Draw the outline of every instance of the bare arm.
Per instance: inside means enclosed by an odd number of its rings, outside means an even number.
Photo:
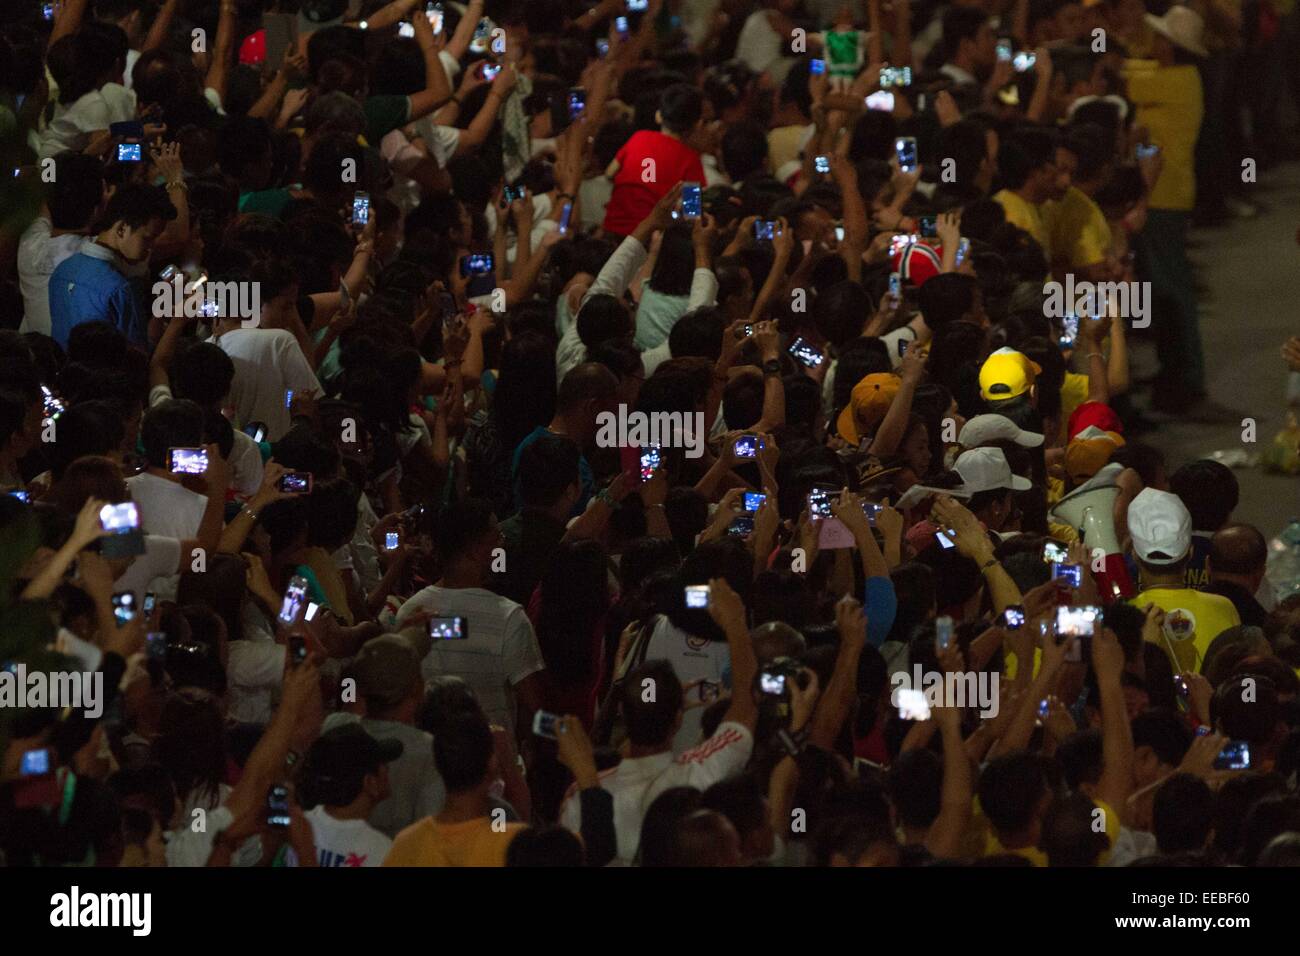
[[[215,91],[221,101],[225,102],[228,78],[233,49],[236,24],[237,10],[234,0],[222,0],[220,10],[216,39],[208,72],[205,78],[205,86]]]

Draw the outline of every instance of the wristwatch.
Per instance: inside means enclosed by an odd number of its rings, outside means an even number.
[[[763,363],[762,369],[765,376],[772,375],[779,375],[781,372],[781,365],[779,359],[769,359]]]

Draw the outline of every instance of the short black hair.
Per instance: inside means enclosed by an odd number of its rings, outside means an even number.
[[[1191,515],[1193,531],[1218,531],[1229,519],[1239,502],[1240,494],[1239,482],[1231,469],[1219,462],[1209,459],[1201,459],[1181,465],[1169,478],[1169,490],[1179,497]]]
[[[494,743],[491,730],[486,717],[479,713],[463,712],[449,719],[434,738],[433,749],[435,767],[443,779],[447,792],[454,794],[473,790],[481,784],[488,772],[494,752]]]
[[[544,824],[537,826],[530,826],[519,832],[512,838],[507,849],[505,866],[510,867],[580,867],[584,864],[585,856],[584,846],[578,836],[561,826]]]
[[[703,116],[704,97],[702,92],[696,87],[687,83],[677,83],[666,88],[661,95],[658,108],[664,126],[673,133],[682,134],[690,133]]]
[[[925,282],[917,291],[918,306],[928,326],[937,334],[938,330],[951,323],[959,320],[973,308],[978,287],[978,280],[973,276],[953,272],[938,275]]]
[[[443,509],[437,525],[437,548],[439,556],[445,565],[465,550],[475,541],[487,534],[494,518],[491,502],[477,498],[468,498]]]
[[[945,11],[942,18],[942,38],[947,58],[951,60],[956,56],[962,40],[974,40],[983,26],[988,22],[988,15],[979,8],[953,6]]]
[[[1039,803],[1048,790],[1048,781],[1040,757],[1027,753],[1015,753],[990,760],[981,773],[978,785],[978,794],[982,812],[999,833],[1013,833],[1023,830],[1031,823]]]
[[[929,827],[940,813],[943,773],[942,759],[932,751],[925,749],[917,749],[901,754],[891,765],[887,779],[888,788],[891,800],[903,825],[915,827]]]
[[[188,399],[202,406],[210,406],[222,402],[229,392],[235,371],[233,362],[223,349],[213,343],[190,340],[190,345],[179,349],[169,365],[168,372],[174,398]]]
[[[1022,127],[1014,130],[1000,142],[998,156],[998,172],[1005,188],[1014,189],[1021,188],[1035,171],[1054,162],[1057,137],[1051,130],[1037,127]]]
[[[93,157],[74,153],[64,153],[54,158],[56,178],[47,191],[45,199],[50,212],[51,223],[56,229],[81,230],[87,226],[103,198],[104,180],[102,163]]]
[[[1148,746],[1163,765],[1179,766],[1192,743],[1192,734],[1178,714],[1163,708],[1151,708],[1135,716],[1131,723],[1134,747]]]
[[[656,746],[664,744],[672,735],[678,714],[683,707],[683,692],[681,682],[670,663],[665,660],[649,660],[629,671],[624,682],[621,704],[629,740],[635,745]],[[654,694],[646,695],[646,689],[652,689]]]
[[[202,408],[195,402],[183,399],[171,399],[152,406],[144,415],[140,430],[140,441],[147,463],[153,467],[166,469],[168,465],[168,449],[173,448],[190,448],[202,446],[204,436],[204,417]]]
[[[769,147],[766,132],[760,124],[753,122],[740,122],[728,127],[723,134],[721,145],[721,157],[723,166],[732,182],[738,184],[753,173],[761,170],[769,153]]]
[[[527,445],[520,453],[516,475],[517,486],[522,503],[530,507],[546,508],[554,504],[567,489],[580,480],[579,465],[582,453],[576,443],[563,436],[545,435]]]
[[[138,229],[157,219],[165,223],[175,220],[177,212],[166,191],[162,187],[132,183],[127,183],[117,188],[94,229],[95,232],[103,232],[121,222],[131,229]]]
[[[1163,782],[1155,792],[1152,809],[1152,827],[1160,854],[1202,851],[1213,827],[1215,795],[1206,783],[1198,777],[1187,773],[1175,773]]]

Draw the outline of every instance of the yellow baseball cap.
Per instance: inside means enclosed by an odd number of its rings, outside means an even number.
[[[1092,477],[1108,463],[1112,454],[1125,444],[1123,437],[1115,432],[1104,431],[1096,426],[1090,426],[1083,430],[1068,443],[1065,454],[1065,467],[1069,476],[1078,483]]]
[[[1024,394],[1033,386],[1037,375],[1041,373],[1041,367],[1022,353],[1009,348],[1002,348],[991,354],[980,369],[979,378],[981,396],[987,400],[994,401],[1008,400]]]
[[[855,446],[861,441],[860,424],[869,429],[877,427],[883,419],[900,388],[901,380],[893,373],[876,373],[864,377],[852,390],[850,402],[841,412],[836,422],[838,435],[850,444]]]

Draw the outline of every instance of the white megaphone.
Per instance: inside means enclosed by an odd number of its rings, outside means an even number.
[[[1136,591],[1123,559],[1120,543],[1115,531],[1114,505],[1119,493],[1117,479],[1124,466],[1118,463],[1111,463],[1104,466],[1090,479],[1058,502],[1049,512],[1049,516],[1075,529],[1090,554],[1100,549],[1105,555],[1105,570],[1095,573],[1102,594],[1116,598],[1132,596]]]

